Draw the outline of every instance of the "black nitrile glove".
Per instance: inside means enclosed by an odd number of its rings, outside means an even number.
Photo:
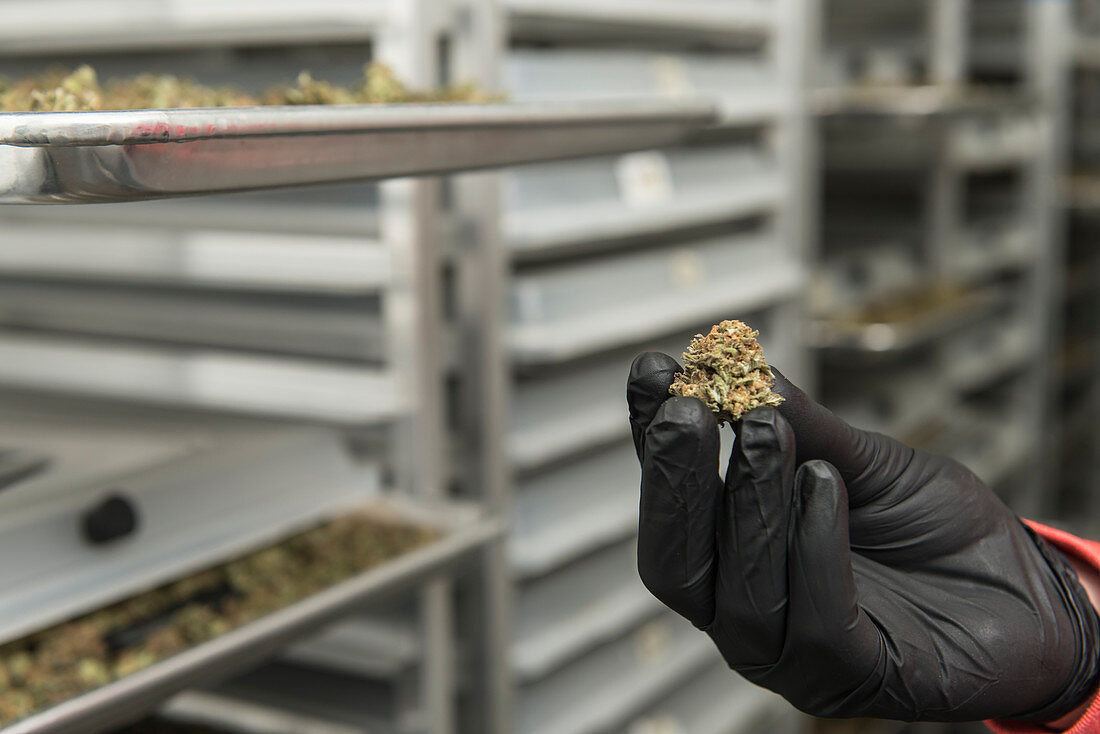
[[[638,562],[641,579],[656,597],[710,635],[730,666],[748,679],[778,693],[804,712],[822,716],[957,721],[997,718],[1050,722],[1074,710],[1095,690],[1100,669],[1100,632],[1096,613],[1068,563],[1021,522],[975,475],[954,460],[912,449],[888,437],[854,429],[814,402],[777,372],[775,390],[787,399],[780,407],[755,409],[734,426],[737,436],[724,483],[718,476],[719,440],[715,417],[699,400],[667,396],[678,365],[667,354],[646,353],[634,361],[628,383],[631,424],[642,467]]]

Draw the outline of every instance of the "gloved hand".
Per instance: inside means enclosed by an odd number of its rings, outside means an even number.
[[[1024,525],[975,475],[954,460],[912,449],[886,436],[853,429],[777,373],[775,390],[787,400],[777,409],[756,408],[735,425],[736,439],[724,482],[718,477],[719,440],[715,417],[698,399],[667,396],[678,364],[665,354],[647,353],[635,359],[628,382],[630,420],[642,468],[638,564],[642,580],[654,595],[711,637],[732,669],[811,714],[832,717],[862,716],[910,720],[960,721],[999,718],[1051,722],[1078,707],[1095,690],[1100,670],[1100,626],[1091,603],[1066,560]]]

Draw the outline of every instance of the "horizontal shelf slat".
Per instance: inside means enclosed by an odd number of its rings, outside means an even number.
[[[186,231],[146,227],[0,220],[5,239],[0,251],[0,273],[26,276],[226,288],[260,291],[354,294],[376,291],[390,282],[393,270],[390,252],[379,242],[354,238],[194,229]]]
[[[576,213],[557,210],[524,212],[505,216],[505,236],[517,261],[547,259],[557,253],[574,251],[589,243],[623,240],[711,225],[773,211],[779,206],[783,195],[782,184],[775,175],[757,176],[747,179],[742,187],[705,196],[694,195],[662,205],[656,205],[644,208],[612,207],[592,212],[581,218]]]
[[[540,532],[532,533],[514,539],[511,553],[513,570],[518,578],[530,577],[549,572],[589,552],[617,541],[627,539],[637,532],[638,522],[637,501],[633,498],[629,505],[625,503],[605,503],[606,507],[596,507],[579,517],[571,518],[569,523],[558,523]]]
[[[543,676],[584,651],[617,637],[651,616],[661,608],[660,603],[637,582],[605,596],[597,607],[587,608],[574,618],[565,619],[555,626],[545,628],[538,634],[517,641],[513,648],[513,668],[521,680],[533,680]]]
[[[629,731],[671,731],[684,734],[758,734],[760,725],[768,718],[794,711],[790,705],[778,695],[750,683],[737,675],[722,660],[718,662],[671,694],[651,710],[634,721]],[[788,731],[778,728],[773,731]]]
[[[773,34],[779,21],[775,3],[752,0],[713,2],[668,2],[664,0],[636,0],[629,2],[570,0],[506,0],[512,36],[563,39],[613,34],[618,37],[657,36],[665,42],[678,40],[700,42],[749,36],[754,37]]]
[[[836,355],[871,357],[900,353],[924,343],[953,333],[986,317],[1007,300],[1005,294],[993,288],[968,294],[949,303],[916,313],[905,321],[887,322],[851,323],[840,320],[822,319],[813,324],[809,341],[811,346]]]
[[[530,365],[559,362],[638,342],[720,316],[757,310],[793,296],[802,285],[804,279],[800,268],[794,263],[775,256],[770,262],[758,262],[758,277],[740,278],[730,275],[737,282],[713,282],[698,290],[691,290],[681,294],[656,294],[641,304],[634,300],[621,308],[605,310],[547,322],[516,325],[511,329],[510,342],[513,357],[518,363]]]
[[[661,630],[668,629],[667,638],[662,639],[653,653],[660,660],[649,664],[637,664],[614,677],[602,679],[587,688],[585,696],[575,697],[553,719],[526,726],[520,725],[519,730],[531,734],[583,734],[589,732],[615,731],[627,724],[651,702],[662,697],[684,683],[718,655],[708,637],[692,628],[683,629],[686,622],[678,618],[672,619],[666,614],[647,624],[658,625]],[[577,674],[583,675],[584,662],[580,662]],[[540,684],[533,684],[530,689],[537,691]]]
[[[391,419],[406,409],[391,374],[381,369],[348,366],[312,360],[254,357],[222,352],[178,349],[158,349],[108,341],[34,337],[0,331],[0,382],[15,387],[174,406],[368,425]]]
[[[284,709],[205,691],[185,691],[172,699],[158,711],[158,717],[171,722],[200,727],[210,727],[218,731],[227,730],[244,734],[254,732],[295,732],[299,734],[362,734],[362,729],[304,715]]]
[[[1075,54],[1076,61],[1079,65],[1095,69],[1100,69],[1100,34],[1090,36],[1086,35],[1080,35],[1076,41]]]
[[[417,664],[423,655],[422,643],[415,619],[384,619],[376,617],[357,616],[334,625],[316,637],[288,648],[282,655],[282,659],[299,665],[337,671],[352,675],[387,677],[393,677]]]
[[[925,86],[892,86],[844,87],[821,89],[811,94],[810,111],[823,116],[916,117],[933,117],[1009,111],[1026,109],[1031,106],[1031,100],[1019,94],[980,89],[929,85]]]
[[[47,4],[25,0],[5,0],[0,28],[0,46],[4,55],[61,52],[127,51],[164,48],[319,41],[346,41],[370,39],[386,17],[388,0],[316,0],[307,4],[289,0],[238,0],[228,3],[217,0],[161,0],[152,3],[141,0],[101,0],[92,4],[81,0],[54,0]]]

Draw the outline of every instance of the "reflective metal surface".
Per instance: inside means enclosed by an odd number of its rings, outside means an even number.
[[[971,87],[935,85],[921,86],[869,86],[861,87],[819,89],[811,95],[810,108],[813,113],[824,116],[835,115],[889,117],[929,117],[987,112],[997,112],[1028,109],[1034,102],[1026,94],[1010,93]]]
[[[777,14],[774,4],[755,0],[669,3],[658,0],[636,0],[628,3],[585,0],[507,0],[506,4],[512,33],[519,38],[552,39],[585,37],[608,38],[659,38],[664,41],[675,39],[724,45],[773,34]]]
[[[702,101],[646,101],[605,103],[543,103],[483,105],[329,106],[230,108],[218,109],[0,114],[0,203],[62,203],[128,201],[316,183],[448,172],[655,147],[679,142],[717,119],[712,104]]]

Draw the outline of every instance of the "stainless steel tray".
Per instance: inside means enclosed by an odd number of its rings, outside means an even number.
[[[810,101],[811,112],[823,116],[906,117],[925,118],[1029,109],[1032,100],[1024,95],[979,88],[954,87],[943,85],[911,86],[869,86],[860,86],[822,89],[813,94]]]
[[[1081,34],[1077,39],[1075,45],[1074,54],[1076,62],[1081,66],[1089,68],[1100,68],[1100,36],[1091,37]]]
[[[4,728],[5,734],[92,734],[134,721],[171,696],[198,683],[217,680],[247,668],[295,640],[305,636],[383,594],[404,588],[474,551],[500,534],[500,522],[483,516],[471,506],[440,502],[434,505],[393,498],[370,506],[381,506],[379,511],[444,531],[437,541],[408,553],[295,604],[228,633],[166,659],[150,667]]]
[[[967,294],[957,302],[923,312],[903,321],[868,323],[854,323],[825,318],[816,321],[810,325],[809,345],[830,355],[848,358],[872,358],[896,355],[935,339],[957,332],[989,315],[1006,302],[1006,295],[993,288]]]
[[[715,107],[706,101],[623,100],[610,103],[551,102],[479,105],[362,105],[87,112],[0,113],[0,203],[67,203],[129,201],[308,184],[449,172],[664,146],[679,142],[717,120]]]
[[[1100,215],[1100,172],[1091,174],[1081,174],[1072,178],[1068,187],[1067,199],[1070,207],[1079,214]]]

